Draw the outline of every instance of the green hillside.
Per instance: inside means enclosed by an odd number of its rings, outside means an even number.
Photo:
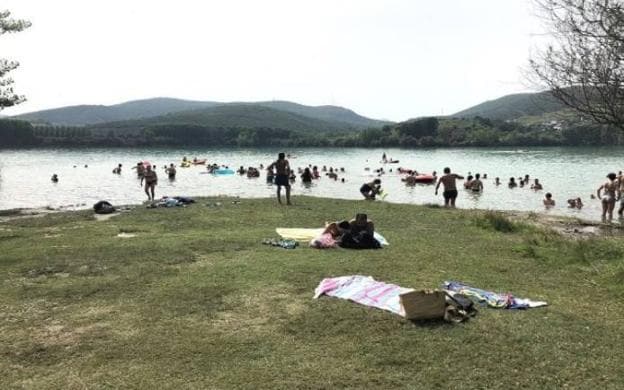
[[[102,131],[114,130],[119,131],[133,131],[155,126],[161,127],[187,125],[209,128],[264,128],[283,129],[298,132],[312,133],[321,132],[345,132],[356,128],[346,123],[325,121],[267,107],[253,104],[228,104],[203,109],[180,112],[161,116],[142,119],[101,124],[93,126],[92,129]]]
[[[392,122],[367,118],[360,115],[351,110],[341,107],[328,105],[322,106],[307,106],[295,103],[284,101],[272,101],[268,102],[260,102],[255,104],[304,116],[331,122],[341,122],[352,126],[365,128],[368,127],[381,127]]]
[[[370,119],[357,114],[351,110],[335,106],[308,106],[285,101],[272,101],[253,103],[226,103],[182,100],[169,98],[155,98],[153,99],[138,100],[110,106],[96,105],[80,105],[40,111],[14,116],[13,119],[25,120],[37,125],[68,126],[87,126],[105,123],[150,118],[175,113],[221,106],[228,106],[239,107],[244,105],[265,107],[314,119],[330,122],[340,122],[339,127],[380,127],[390,122]],[[238,114],[238,108],[234,108],[234,113]],[[225,108],[223,112],[229,112]],[[269,127],[276,127],[274,124]]]
[[[527,116],[537,116],[562,110],[566,108],[562,103],[557,100],[548,92],[540,93],[527,93],[507,95],[497,99],[485,102],[453,114],[452,117],[459,118],[472,118],[477,116],[496,120],[513,120]]]
[[[17,115],[12,118],[16,119],[25,120],[35,124],[46,124],[60,126],[83,126],[109,122],[144,118],[158,116],[174,112],[197,109],[214,106],[218,103],[212,102],[201,102],[167,98],[152,98],[154,99],[137,100],[110,106],[98,105],[82,105],[58,108]]]

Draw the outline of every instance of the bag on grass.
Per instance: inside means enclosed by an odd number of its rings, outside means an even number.
[[[96,214],[108,214],[112,213],[116,210],[115,209],[109,202],[105,201],[101,200],[103,201],[99,201],[93,205],[93,208]]]

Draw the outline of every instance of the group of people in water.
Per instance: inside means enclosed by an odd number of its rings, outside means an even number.
[[[346,169],[324,166],[320,167],[311,165],[297,168],[296,174],[285,153],[279,153],[277,159],[266,167],[260,163],[259,168],[242,166],[235,172],[250,178],[261,177],[261,171],[266,171],[266,182],[277,186],[277,202],[282,203],[282,186],[285,190],[285,204],[291,205],[291,184],[295,182],[298,175],[303,184],[309,184],[323,176],[335,181],[345,182],[344,174]],[[458,191],[457,180],[464,180],[463,188],[472,193],[482,193],[487,175],[478,173],[472,175],[469,171],[466,178],[453,172],[447,166],[439,178],[435,171],[430,174],[424,174],[410,169],[398,168],[397,172],[405,176],[400,179],[408,185],[419,183],[435,183],[435,195],[443,186],[444,207],[455,207]],[[609,173],[606,180],[590,198],[600,200],[602,208],[602,219],[611,221],[618,201],[621,202],[617,213],[622,217],[624,213],[624,201],[620,198],[624,190],[624,176],[621,170],[618,174]],[[155,165],[145,162],[139,162],[131,168],[135,170],[149,201],[155,201],[155,188],[159,182]],[[388,172],[381,167],[375,170],[376,178],[361,185],[359,191],[365,200],[373,200],[386,195],[381,186],[381,176]],[[545,189],[537,177],[532,179],[529,174],[517,178],[510,177],[507,183],[507,188],[529,188],[536,191]],[[192,164],[205,164],[209,173],[229,167],[214,164],[206,164],[205,160],[194,158]],[[585,206],[580,196],[567,199],[567,207],[580,209]],[[162,167],[168,178],[174,180],[177,173],[176,166],[172,163]],[[546,192],[542,201],[546,208],[555,207],[556,203],[552,193]],[[113,174],[121,175],[123,166],[120,162],[112,171]],[[383,154],[382,162],[389,163],[398,161],[389,159]],[[503,184],[498,176],[493,184],[498,187]],[[58,184],[59,178],[55,173],[50,180]]]

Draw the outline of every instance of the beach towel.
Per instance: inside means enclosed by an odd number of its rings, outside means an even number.
[[[323,279],[315,290],[314,298],[317,299],[322,295],[326,295],[343,299],[350,300],[363,305],[373,307],[392,312],[405,318],[405,313],[400,303],[399,295],[409,292],[414,291],[414,289],[401,287],[396,285],[377,281],[370,276],[354,275],[331,278],[327,278]]]
[[[276,228],[277,234],[286,239],[291,239],[302,242],[309,242],[315,238],[319,237],[323,232],[325,228],[318,228],[314,229],[306,228]],[[388,246],[389,244],[387,240],[380,234],[374,231],[374,238],[383,246]]]
[[[476,288],[459,282],[451,281],[445,281],[442,285],[443,289],[465,295],[478,302],[494,308],[515,309],[522,309],[546,306],[548,302],[538,301],[533,301],[529,299],[517,298],[509,293],[500,294],[493,292]]]

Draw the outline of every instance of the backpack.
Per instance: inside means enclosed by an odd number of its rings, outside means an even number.
[[[96,214],[109,214],[114,213],[115,209],[109,202],[105,201],[99,201],[93,205],[93,208]]]

